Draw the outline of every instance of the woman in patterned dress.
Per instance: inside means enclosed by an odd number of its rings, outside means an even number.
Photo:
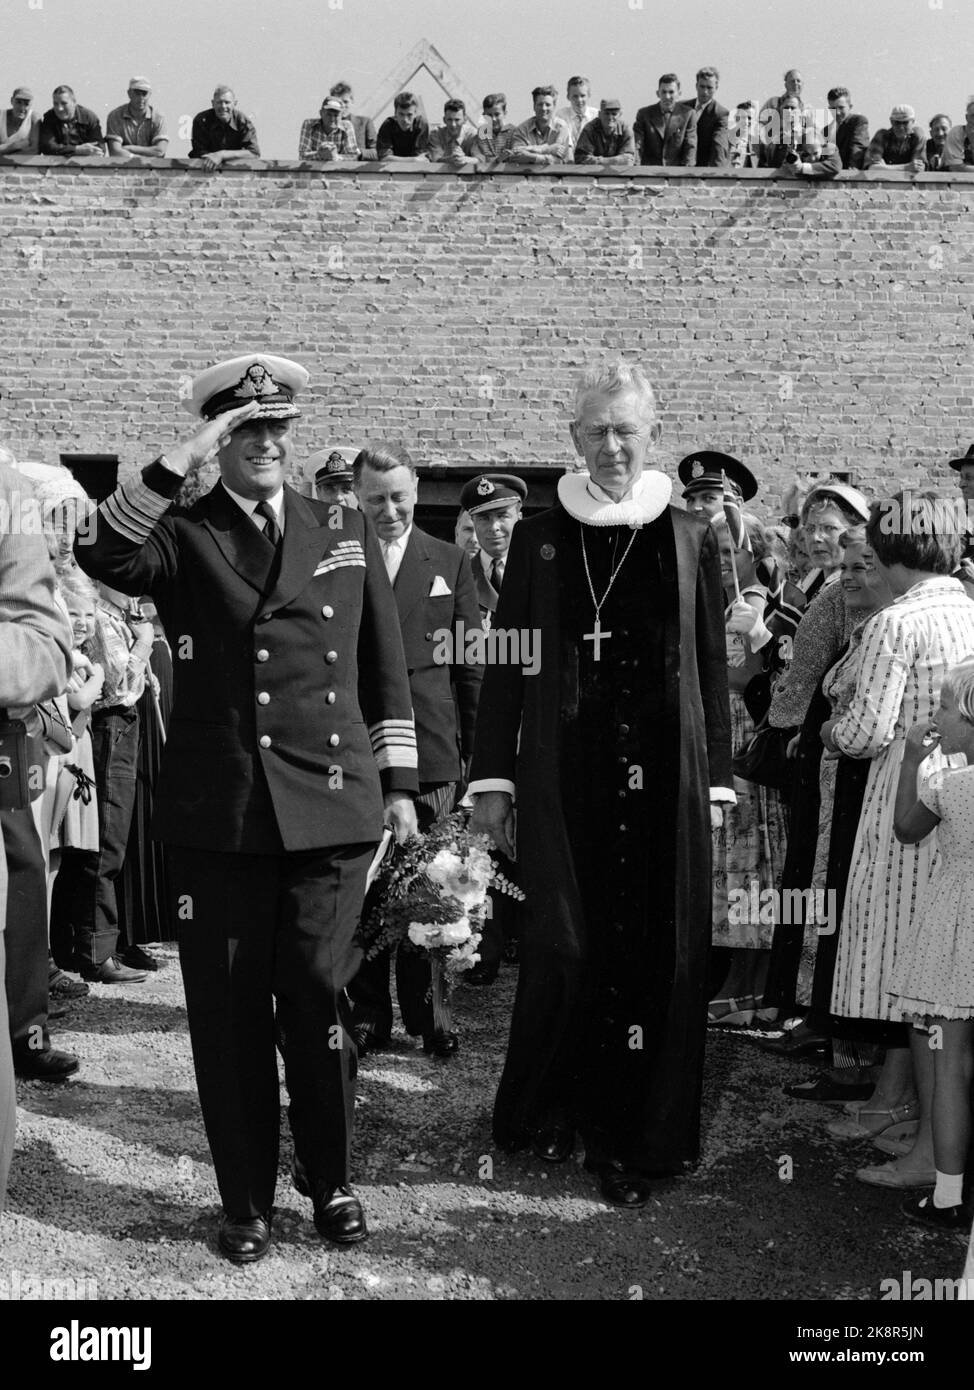
[[[878,570],[893,591],[893,603],[869,620],[863,634],[856,692],[848,712],[822,727],[822,741],[827,749],[871,761],[841,919],[832,996],[832,1013],[844,1018],[901,1022],[901,1008],[889,991],[897,958],[907,946],[918,899],[925,891],[938,856],[936,831],[916,845],[899,844],[893,830],[896,786],[908,728],[934,718],[945,672],[974,651],[974,606],[953,574],[960,560],[961,539],[932,494],[901,494],[872,508],[866,532]],[[909,1049],[889,1048],[875,1092],[855,1115],[828,1125],[834,1137],[873,1138],[919,1117]],[[885,1186],[908,1186],[908,1173],[869,1168],[860,1170],[861,1180]]]
[[[933,1196],[908,1199],[900,1210],[914,1223],[939,1229],[966,1231],[969,1219],[963,1204],[963,1183],[971,1136],[970,1088],[974,1071],[974,707],[974,660],[969,660],[947,672],[935,724],[921,723],[909,730],[898,783],[894,827],[898,842],[918,843],[937,830],[939,845],[938,864],[913,925],[912,940],[897,962],[890,985],[904,1016],[911,1020],[910,1041],[921,1112],[918,1136],[910,1152],[886,1166],[892,1176],[935,1175]],[[937,746],[943,755],[963,754],[966,766],[935,771],[917,790],[924,766]]]

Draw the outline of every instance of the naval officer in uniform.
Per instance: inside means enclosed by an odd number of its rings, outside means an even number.
[[[78,536],[76,558],[87,574],[129,594],[152,596],[174,654],[174,702],[156,795],[153,834],[171,849],[173,906],[200,1100],[224,1209],[219,1250],[237,1264],[258,1260],[268,1250],[278,1161],[279,1103],[274,1006],[281,1026],[297,1184],[311,1194],[318,1233],[341,1244],[367,1235],[362,1207],[348,1185],[356,1060],[345,991],[362,958],[354,942],[368,870],[385,821],[401,839],[415,830],[416,752],[409,691],[394,599],[376,539],[359,512],[304,498],[284,480],[293,454],[294,396],[309,380],[302,366],[277,356],[251,354],[215,365],[195,379],[189,405],[203,427],[119,487],[99,508],[95,536]],[[221,479],[189,508],[170,507],[185,478],[216,449]]]
[[[358,450],[331,448],[317,451],[308,458],[305,468],[305,476],[312,483],[315,494],[319,501],[358,509],[358,501],[354,490],[352,465]]]
[[[521,519],[522,507],[527,495],[527,485],[515,475],[495,474],[482,474],[470,480],[463,488],[460,495],[460,505],[471,517],[481,552],[472,562],[483,623],[488,628],[497,605],[514,527]]]

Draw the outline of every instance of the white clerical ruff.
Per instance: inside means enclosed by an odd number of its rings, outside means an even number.
[[[629,496],[620,502],[615,502],[603,494],[587,473],[564,474],[559,480],[557,490],[559,499],[565,509],[580,525],[582,554],[586,577],[595,613],[593,632],[583,634],[583,641],[593,643],[593,661],[601,661],[601,644],[611,639],[612,633],[602,629],[600,618],[601,610],[642,526],[658,517],[669,503],[672,487],[671,479],[654,470],[642,474],[635,482]],[[585,535],[585,526],[623,526],[631,526],[633,533],[620,559],[613,562],[607,587],[599,600],[596,596],[589,569]]]

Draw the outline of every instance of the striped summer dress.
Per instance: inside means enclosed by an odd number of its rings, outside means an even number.
[[[840,1017],[901,1021],[899,1002],[888,993],[898,953],[908,948],[913,938],[911,924],[938,858],[937,832],[915,845],[900,844],[893,835],[895,797],[906,731],[916,722],[932,720],[938,707],[942,682],[947,670],[974,652],[974,605],[958,580],[940,576],[917,584],[866,623],[862,639],[858,680],[852,705],[833,730],[834,743],[849,757],[872,759],[842,913],[831,1008]],[[946,760],[937,752],[924,768],[928,775]]]

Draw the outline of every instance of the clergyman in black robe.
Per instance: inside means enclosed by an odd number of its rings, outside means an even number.
[[[722,588],[716,544],[710,527],[668,504],[672,485],[664,474],[642,468],[659,435],[651,386],[639,369],[621,365],[587,373],[578,390],[573,438],[590,471],[563,476],[554,508],[520,523],[514,533],[495,626],[509,636],[496,650],[511,656],[518,641],[540,643],[536,675],[510,661],[487,663],[471,769],[475,827],[487,830],[503,851],[510,845],[515,797],[517,854],[529,908],[506,1062],[495,1102],[494,1138],[507,1151],[529,1146],[549,1163],[567,1159],[578,1135],[607,1199],[625,1207],[644,1204],[652,1177],[677,1173],[697,1159],[711,923],[711,806],[733,800]]]

